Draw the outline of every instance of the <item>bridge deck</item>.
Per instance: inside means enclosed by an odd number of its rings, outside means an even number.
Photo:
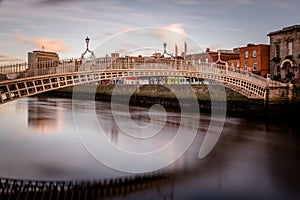
[[[248,72],[210,63],[205,63],[189,65],[181,67],[170,65],[171,66],[154,63],[139,66],[133,69],[102,69],[103,66],[83,65],[76,71],[61,70],[57,71],[48,69],[47,74],[39,73],[40,72],[34,74],[43,74],[41,75],[2,81],[0,83],[0,103],[4,103],[25,97],[45,92],[75,85],[106,80],[118,78],[135,77],[177,77],[194,78],[218,82],[231,89],[249,98],[253,98],[264,99],[266,94],[266,88],[273,88],[278,87],[283,88],[287,87],[285,84],[270,80]]]

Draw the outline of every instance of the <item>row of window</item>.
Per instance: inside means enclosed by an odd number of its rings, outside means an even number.
[[[255,58],[256,56],[256,50],[253,50],[252,53],[252,57]],[[245,51],[245,58],[248,58],[249,56],[249,52],[247,51]]]
[[[287,42],[287,55],[293,55],[293,42]],[[275,57],[278,57],[279,59],[280,55],[280,43],[275,43]]]
[[[257,71],[257,64],[255,61],[252,65],[252,71]],[[247,71],[249,67],[248,63],[245,63],[245,66],[244,66]],[[230,67],[234,67],[234,62],[230,62]],[[236,64],[237,66],[235,67],[240,68],[240,64],[238,61]]]
[[[230,67],[235,67],[234,64],[234,62],[230,62]],[[240,67],[240,63],[238,62],[236,62],[236,67],[239,68]]]
[[[252,66],[252,71],[257,71],[257,63],[253,63]],[[245,63],[245,69],[248,70],[249,68],[249,67],[248,63]]]

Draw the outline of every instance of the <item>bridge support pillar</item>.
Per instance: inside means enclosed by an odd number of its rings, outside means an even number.
[[[288,93],[289,103],[291,104],[293,100],[293,88],[294,90],[293,85],[294,84],[290,83],[288,85]]]
[[[267,85],[266,90],[264,101],[264,115],[266,122],[268,122],[269,114],[269,97],[270,89]]]

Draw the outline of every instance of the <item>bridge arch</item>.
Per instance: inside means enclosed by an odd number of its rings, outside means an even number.
[[[167,67],[157,63],[152,63],[142,66],[132,69],[105,69],[101,68],[97,70],[97,66],[93,69],[86,69],[83,71],[72,72],[48,75],[31,77],[0,82],[0,103],[4,103],[21,98],[57,89],[75,85],[117,78],[136,77],[153,77],[158,76],[195,78],[199,79],[210,80],[224,84],[224,86],[229,88],[243,95],[248,98],[253,98],[264,99],[266,92],[266,79],[257,75],[241,70],[226,67],[223,65],[219,65],[212,63],[190,63],[180,67],[173,63]],[[274,86],[279,85],[281,83],[269,80],[269,86]]]

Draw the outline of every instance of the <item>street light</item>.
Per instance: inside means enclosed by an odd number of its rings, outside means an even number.
[[[87,36],[85,40],[87,44],[87,48],[88,48],[88,44],[90,40]]]
[[[84,53],[82,54],[81,59],[83,59],[85,54],[88,52],[92,54],[92,56],[94,56],[93,52],[90,50],[89,49],[89,45],[88,47],[90,39],[91,38],[87,37],[85,39],[86,45],[86,49]]]
[[[163,43],[164,51],[165,52],[166,52],[166,48],[167,44],[166,42]]]
[[[163,44],[164,49],[163,56],[165,55],[172,56],[172,54],[167,53],[166,49],[167,45],[167,43],[165,41]]]

